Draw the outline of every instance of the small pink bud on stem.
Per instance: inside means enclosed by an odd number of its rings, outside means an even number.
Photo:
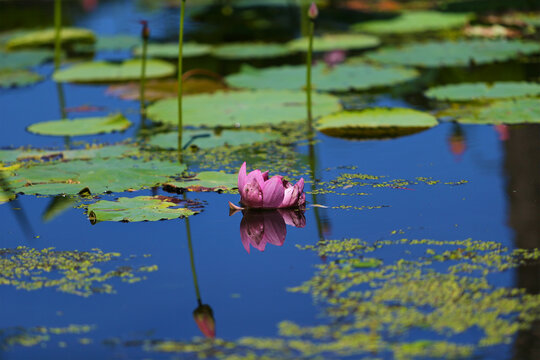
[[[308,15],[311,20],[315,20],[317,18],[318,14],[318,9],[316,4],[314,3],[316,2],[312,2],[310,6],[308,11]]]

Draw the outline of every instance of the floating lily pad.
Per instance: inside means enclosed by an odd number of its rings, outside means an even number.
[[[35,66],[40,64],[50,59],[54,56],[52,51],[44,49],[40,49],[36,50],[28,50],[9,52],[4,52],[0,51],[0,70],[7,69],[21,69]]]
[[[526,98],[524,99],[508,100],[496,102],[484,107],[473,109],[467,112],[467,115],[462,116],[458,116],[457,121],[461,123],[480,124],[511,124],[534,123],[540,123],[540,98]]]
[[[168,220],[183,217],[187,217],[197,213],[192,210],[182,207],[178,207],[178,203],[172,202],[174,199],[162,196],[140,196],[132,198],[122,197],[114,201],[101,200],[88,206],[88,217],[92,223],[104,221],[129,222],[149,221]]]
[[[211,127],[219,126],[226,127],[251,126],[273,124],[278,124],[284,122],[306,120],[306,93],[301,91],[288,91],[260,90],[255,91],[217,92],[213,94],[205,94],[186,96],[183,101],[183,116],[184,126]],[[157,102],[147,108],[147,115],[151,120],[176,125],[178,120],[177,99],[166,99]],[[341,106],[338,98],[331,95],[321,94],[312,94],[313,116],[321,116],[341,110]]]
[[[178,43],[165,43],[161,44],[148,44],[147,51],[147,57],[166,58],[178,58]],[[194,57],[206,55],[210,53],[212,47],[210,45],[188,42],[183,44],[183,57]],[[136,56],[142,56],[142,46],[137,48],[133,51]]]
[[[113,159],[95,159],[87,161],[79,160],[38,164],[18,169],[12,173],[8,179],[9,184],[16,193],[49,195],[68,194],[77,194],[87,187],[93,195],[106,192],[118,192],[157,186],[170,181],[185,170],[185,165],[164,161],[153,161],[145,162],[129,158]]]
[[[330,68],[322,64],[318,64],[312,68],[312,85],[314,90],[327,91],[337,91],[364,90],[375,87],[388,86],[411,80],[418,76],[418,72],[411,69],[375,66],[363,63],[355,63],[353,64],[343,64]],[[227,76],[226,80],[232,87],[258,89],[304,89],[306,81],[306,68],[302,65],[296,66],[284,66],[261,69],[244,66],[239,73]]]
[[[120,157],[128,155],[136,155],[138,150],[135,146],[120,144],[122,145],[98,146],[91,146],[83,149],[59,150],[23,149],[25,148],[15,149],[0,149],[0,161],[6,162],[23,161],[28,161],[32,160],[39,161],[64,160],[84,160],[98,158],[103,158]]]
[[[126,81],[139,79],[141,74],[141,60],[129,60],[119,64],[110,63],[101,61],[97,62],[88,62],[75,65],[66,69],[60,70],[54,73],[53,77],[55,81],[64,82],[107,82]],[[160,78],[169,76],[175,74],[175,67],[167,62],[159,60],[147,60],[146,67],[146,78]]]
[[[4,88],[27,86],[38,82],[44,79],[42,76],[34,72],[23,69],[16,69],[12,70],[8,69],[6,70],[0,70],[0,87],[6,87]]]
[[[363,49],[376,47],[380,44],[380,40],[376,36],[357,34],[329,34],[319,37],[315,37],[313,41],[313,51],[323,52],[327,51],[338,50]],[[300,38],[291,41],[287,44],[290,49],[296,51],[302,51],[307,52],[308,48],[308,38]]]
[[[229,190],[237,187],[238,175],[236,174],[228,174],[221,171],[205,171],[199,173],[193,177],[189,178],[185,178],[180,181],[176,181],[170,182],[164,185],[164,189],[170,191],[176,191],[179,189],[184,189],[190,191],[200,192],[217,191]]]
[[[291,54],[292,50],[285,45],[277,43],[232,43],[213,47],[211,54],[216,57],[228,59],[249,59],[268,58],[284,56]]]
[[[22,35],[14,36],[5,44],[8,49],[14,49],[54,45],[55,37],[55,29],[53,28],[29,32]],[[79,28],[70,28],[66,27],[61,29],[60,35],[62,43],[75,42],[84,42],[91,43],[95,42],[95,35],[91,30]]]
[[[536,83],[520,82],[497,82],[492,84],[484,83],[464,83],[452,85],[440,86],[429,89],[425,94],[428,98],[434,98],[438,100],[457,101],[489,100],[493,99],[512,98],[540,95],[540,84]]]
[[[416,110],[404,108],[376,108],[367,110],[351,111],[345,111],[320,118],[316,124],[316,129],[326,134],[332,136],[350,138],[378,138],[393,137],[415,133],[437,125],[438,123],[435,117],[429,114]]]
[[[93,49],[97,51],[108,51],[127,50],[135,47],[136,46],[140,45],[142,41],[140,37],[135,36],[131,35],[119,35],[103,36],[101,34],[93,45]]]
[[[7,194],[0,191],[0,204],[11,201],[11,200],[15,199],[16,195],[12,194]]]
[[[227,145],[230,146],[238,146],[276,140],[280,137],[276,134],[267,132],[260,132],[240,130],[224,130],[218,133],[211,131],[191,131],[183,130],[183,147],[189,142],[189,146],[193,146],[204,149]],[[178,149],[178,132],[167,133],[159,134],[152,137],[149,142],[150,145],[166,149]]]
[[[471,14],[455,13],[446,13],[434,11],[412,11],[406,12],[395,18],[387,20],[378,20],[359,23],[352,26],[352,30],[380,34],[399,34],[432,31],[436,31],[448,29],[465,25],[471,18]]]
[[[382,63],[426,67],[459,66],[467,66],[472,63],[481,64],[510,60],[519,56],[540,52],[540,43],[515,40],[512,41],[502,40],[463,40],[454,42],[450,41],[444,42],[431,42],[411,44],[396,48],[384,48],[378,51],[365,55],[368,59]]]
[[[123,131],[131,126],[131,122],[125,118],[122,114],[115,114],[104,117],[100,117],[82,118],[70,120],[59,120],[43,122],[31,125],[26,129],[30,132],[43,135],[70,136],[90,135],[95,134],[108,133],[116,131]]]

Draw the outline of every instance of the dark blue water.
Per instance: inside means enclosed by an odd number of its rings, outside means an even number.
[[[11,286],[0,286],[0,328],[64,327],[70,324],[88,324],[96,327],[87,334],[51,335],[49,342],[33,347],[10,346],[0,355],[1,359],[24,359],[169,358],[165,355],[144,352],[141,347],[107,346],[104,341],[114,339],[121,341],[156,339],[188,340],[201,334],[191,315],[197,304],[191,269],[185,220],[132,223],[102,222],[92,226],[81,208],[72,208],[46,224],[40,219],[50,201],[47,197],[19,196],[19,203],[38,237],[30,240],[24,236],[9,205],[0,205],[1,247],[12,248],[23,245],[39,249],[53,247],[59,250],[89,251],[94,248],[123,254],[118,261],[103,265],[103,269],[111,269],[133,255],[125,264],[135,267],[157,265],[158,271],[143,274],[147,279],[133,284],[112,280],[116,294],[95,294],[86,298],[56,291],[53,287],[34,291],[17,290]],[[421,183],[403,188],[355,188],[353,192],[367,192],[366,196],[319,195],[318,203],[330,208],[318,210],[324,221],[323,236],[327,239],[360,238],[370,243],[382,239],[490,240],[512,248],[516,247],[514,230],[509,224],[510,208],[507,179],[514,176],[505,165],[508,149],[492,126],[462,126],[467,149],[460,156],[450,152],[449,140],[455,125],[444,123],[430,130],[393,140],[353,141],[333,138],[320,134],[315,149],[318,180],[329,181],[344,173],[360,173],[385,176],[384,180],[430,178],[442,182],[433,186]],[[188,198],[207,202],[203,212],[189,218],[196,271],[203,302],[211,305],[215,316],[217,337],[234,340],[243,336],[276,337],[278,322],[287,319],[301,325],[319,325],[321,305],[316,305],[309,295],[288,292],[286,288],[298,285],[312,277],[315,265],[323,261],[314,253],[299,250],[296,245],[315,244],[319,237],[314,207],[307,207],[305,228],[287,227],[287,238],[282,246],[267,245],[264,253],[252,248],[250,254],[245,251],[240,238],[241,213],[229,218],[227,202],[238,202],[239,195],[208,193],[187,193]],[[49,79],[34,86],[0,91],[0,107],[2,114],[0,147],[63,148],[63,138],[34,135],[24,131],[27,126],[36,122],[61,118],[57,89],[54,83]],[[178,17],[174,8],[144,12],[129,0],[101,4],[93,13],[77,13],[71,18],[74,25],[90,28],[100,34],[138,33],[138,19],[143,17],[150,20],[155,39],[173,38]],[[104,96],[106,86],[65,84],[66,107],[85,105],[104,107],[104,111],[91,114],[97,116],[119,111],[136,124],[124,133],[74,138],[74,143],[111,143],[136,137],[136,130],[139,119],[137,103]],[[373,105],[423,107],[417,103],[383,94],[374,101]],[[495,286],[516,286],[515,271],[511,270],[493,277]],[[487,358],[508,359],[514,345],[510,343],[487,351]],[[101,199],[113,199],[119,196],[152,195],[151,189],[133,193],[105,195]],[[380,254],[385,260],[394,261],[405,255],[385,249]],[[340,205],[381,207],[361,210],[332,208]],[[51,75],[52,65],[48,64],[35,69],[43,75]],[[472,330],[461,335],[465,341],[481,336]],[[127,54],[98,54],[97,58],[123,57]],[[198,26],[188,22],[188,37]],[[79,338],[90,338],[92,343],[85,345],[79,343]],[[300,146],[298,151],[308,154],[307,146]],[[446,185],[461,181],[467,180],[463,185]],[[170,195],[159,189],[158,194]],[[314,201],[308,193],[308,202]],[[68,345],[61,348],[60,341]]]

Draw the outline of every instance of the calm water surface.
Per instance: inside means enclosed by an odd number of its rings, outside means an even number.
[[[325,262],[316,253],[299,250],[297,245],[313,245],[320,239],[360,238],[369,243],[385,239],[485,240],[498,242],[512,249],[537,247],[540,236],[538,213],[540,172],[539,159],[540,128],[536,126],[511,127],[509,138],[503,142],[493,126],[463,126],[458,129],[451,123],[444,123],[430,130],[393,140],[349,141],[318,134],[314,147],[317,179],[325,183],[344,173],[360,173],[381,176],[386,180],[425,177],[441,181],[434,185],[422,183],[399,188],[359,188],[352,191],[369,193],[364,196],[319,195],[316,202],[329,208],[307,207],[305,228],[287,227],[287,235],[282,247],[268,244],[263,253],[252,247],[248,254],[240,238],[241,213],[229,217],[227,202],[240,200],[236,194],[187,193],[186,197],[206,203],[203,213],[189,218],[195,266],[202,300],[213,308],[218,338],[234,340],[244,336],[275,337],[279,321],[288,320],[304,326],[323,324],[328,320],[319,316],[323,305],[315,303],[310,295],[290,292],[286,288],[299,285],[314,276],[314,266]],[[30,240],[24,236],[9,205],[0,205],[2,248],[13,248],[23,245],[39,249],[53,247],[59,250],[89,251],[94,248],[123,254],[118,260],[99,267],[112,270],[120,263],[133,267],[157,265],[158,271],[143,274],[148,279],[131,284],[113,279],[115,294],[98,294],[82,297],[47,288],[33,291],[18,290],[11,286],[0,286],[0,326],[5,335],[17,327],[65,327],[71,324],[95,325],[89,333],[55,335],[46,343],[32,347],[5,347],[1,359],[76,359],[171,358],[166,354],[145,352],[137,340],[162,339],[188,340],[202,336],[191,314],[198,305],[192,275],[185,220],[132,223],[90,223],[82,208],[71,208],[50,222],[42,222],[42,215],[52,199],[47,197],[19,196],[19,204],[39,237]],[[40,136],[28,133],[24,129],[34,122],[60,118],[57,89],[53,82],[48,80],[31,87],[0,91],[1,118],[0,147],[28,146],[46,148],[63,148],[63,138]],[[148,12],[129,1],[110,1],[88,14],[74,8],[67,13],[70,24],[90,28],[99,34],[138,33],[137,19],[149,18],[153,38],[163,40],[176,38],[177,10],[164,8]],[[106,86],[65,84],[66,106],[94,105],[107,108],[97,116],[119,110],[138,125],[137,103],[104,96]],[[533,294],[539,290],[534,271],[508,270],[490,279],[498,287],[528,287]],[[429,110],[431,105],[417,96],[397,97],[383,93],[366,100],[373,105],[410,107]],[[509,359],[519,353],[520,342],[513,338],[511,343],[490,348],[477,354],[481,358]],[[136,125],[124,133],[74,138],[75,143],[111,143],[136,137]],[[376,254],[386,262],[400,259],[408,249],[386,248]],[[188,37],[208,37],[199,24],[188,22]],[[105,195],[100,198],[111,200],[119,196],[152,195],[151,189],[132,193]],[[126,53],[97,54],[97,58],[117,59],[130,55]],[[472,329],[459,336],[467,341],[481,335]],[[528,78],[531,71],[525,64],[516,79]],[[53,65],[43,65],[37,70],[44,75],[51,74]],[[296,149],[307,156],[309,148],[300,143]],[[462,131],[462,141],[456,144],[457,131]],[[490,72],[485,78],[497,78],[497,73]],[[419,329],[408,336],[423,336]],[[308,203],[313,203],[313,197],[307,194]],[[239,66],[226,63],[223,68]],[[461,154],[455,147],[465,147]],[[159,189],[158,194],[171,195]]]

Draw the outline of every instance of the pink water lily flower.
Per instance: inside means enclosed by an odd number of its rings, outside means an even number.
[[[300,207],[305,204],[305,194],[303,193],[304,181],[302,177],[294,186],[280,175],[276,175],[270,178],[268,176],[268,171],[262,172],[258,169],[252,171],[246,175],[246,163],[244,162],[239,170],[238,179],[238,187],[241,198],[241,203],[248,208],[261,208],[270,209],[285,208]]]

